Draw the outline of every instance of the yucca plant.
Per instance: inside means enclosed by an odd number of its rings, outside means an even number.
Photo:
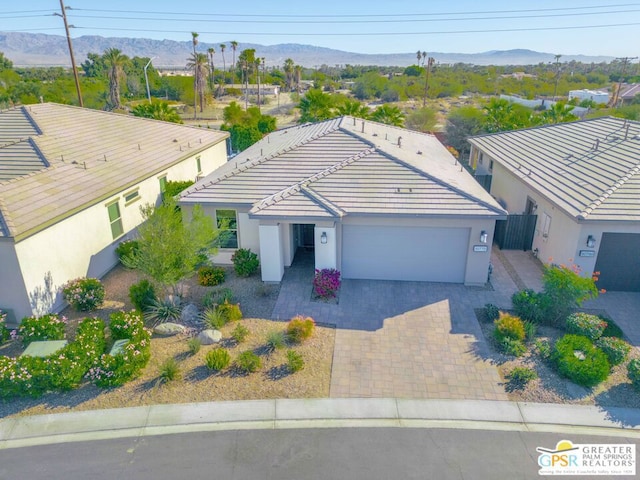
[[[182,310],[179,299],[175,297],[169,297],[164,300],[155,300],[148,308],[144,314],[147,321],[153,326],[157,325],[161,323],[179,320],[181,316]]]

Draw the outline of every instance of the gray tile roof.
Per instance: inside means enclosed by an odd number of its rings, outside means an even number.
[[[0,111],[0,154],[0,182],[10,180],[43,169],[49,165],[38,150],[31,138],[40,133],[36,126],[31,122],[30,118],[19,109],[12,109]]]
[[[455,160],[434,136],[367,121],[345,117],[275,132],[240,154],[236,158],[184,192],[181,198],[182,203],[206,203],[250,208],[250,215],[255,218],[339,218],[346,215],[475,216],[501,217],[506,213]]]
[[[624,99],[629,100],[633,99],[636,95],[640,95],[640,83],[623,85],[621,89],[619,96]]]
[[[502,165],[533,189],[540,193],[578,220],[640,220],[640,123],[612,117],[601,118],[474,137],[470,139],[470,143]]]
[[[0,141],[6,142],[27,137],[16,145],[31,145],[43,162],[38,168],[7,180],[0,179],[0,235],[21,239],[106,198],[159,173],[202,150],[225,140],[227,133],[123,115],[50,103],[15,108],[0,114]],[[0,148],[0,166],[15,161],[16,153],[9,148]]]

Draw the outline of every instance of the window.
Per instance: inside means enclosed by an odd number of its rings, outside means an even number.
[[[112,235],[112,238],[115,239],[119,237],[124,233],[123,228],[119,206],[118,201],[107,206]]]
[[[167,177],[165,176],[159,178],[160,192],[162,194],[166,191],[167,179]]]
[[[220,231],[217,241],[217,246],[221,248],[238,248],[238,238],[237,229],[236,210],[216,210],[216,222],[217,226]]]
[[[125,206],[127,206],[131,204],[140,199],[139,192],[138,190],[135,190],[124,195]]]
[[[198,174],[202,173],[201,162],[201,157],[199,156],[196,157],[197,174]]]
[[[494,162],[493,160],[490,160],[489,167],[489,171],[492,172],[493,168]]]

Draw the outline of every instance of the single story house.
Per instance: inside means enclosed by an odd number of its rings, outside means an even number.
[[[299,247],[314,248],[315,268],[337,268],[346,279],[378,279],[450,282],[480,285],[486,283],[489,265],[491,238],[496,219],[505,218],[506,213],[434,136],[351,117],[340,118],[288,128],[270,134],[182,193],[179,201],[187,215],[192,205],[199,205],[226,230],[214,261],[228,264],[235,249],[247,248],[259,254],[263,281],[280,282],[286,266],[290,266]]]
[[[491,175],[490,193],[512,214],[536,215],[531,248],[544,263],[576,264],[586,275],[599,271],[598,286],[607,290],[640,291],[640,123],[612,117],[600,118],[472,137],[471,161],[478,175]]]
[[[610,99],[610,93],[606,91],[583,89],[578,90],[570,90],[568,96],[569,100],[575,98],[580,101],[589,100],[594,102],[598,104],[607,104]]]
[[[118,114],[50,103],[45,103],[8,109],[0,112],[0,310],[9,311],[12,321],[19,321],[22,317],[60,309],[64,306],[59,287],[71,279],[85,276],[101,277],[117,263],[114,248],[142,222],[139,206],[148,203],[156,204],[167,180],[196,180],[226,163],[226,133]]]

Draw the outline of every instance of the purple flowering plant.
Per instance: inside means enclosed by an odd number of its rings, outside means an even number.
[[[335,298],[341,284],[339,271],[335,269],[316,269],[313,281],[313,290],[315,295],[324,299]]]

